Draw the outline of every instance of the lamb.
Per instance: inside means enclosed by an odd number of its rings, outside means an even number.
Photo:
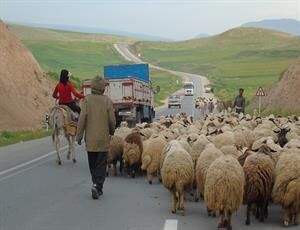
[[[142,157],[142,164],[141,169],[143,170],[147,170],[147,175],[148,183],[152,185],[152,178],[154,173],[159,172],[160,161],[161,157],[161,153],[167,144],[167,143],[166,139],[162,136],[154,136],[149,139],[148,140],[143,152]]]
[[[245,182],[245,178],[244,174],[243,169],[237,160],[233,157],[229,155],[221,156],[214,161],[209,168],[207,172],[205,184],[204,196],[207,208],[215,212],[219,211],[220,215],[220,222],[218,228],[223,228],[232,229],[231,224],[231,215],[239,209],[242,204],[243,200],[243,194]]]
[[[176,213],[176,210],[180,211],[183,216],[184,214],[184,192],[185,188],[189,188],[193,182],[193,171],[194,173],[193,162],[191,156],[186,152],[176,140],[171,140],[165,149],[165,156],[162,167],[161,171],[162,181],[163,185],[171,192],[172,196],[172,213]]]
[[[300,161],[300,157],[299,150],[295,149],[291,149],[289,150],[285,150],[286,152],[281,155],[275,168],[275,181],[272,193],[272,197],[274,202],[279,204],[282,206],[284,213],[284,218],[283,223],[287,228],[291,223],[298,224],[300,223]]]
[[[123,167],[123,158],[122,160],[123,152],[123,139],[120,137],[116,135],[113,135],[111,138],[109,148],[107,159],[107,163],[109,166],[112,162],[114,169],[114,175],[117,176],[117,169],[116,165],[119,160],[120,164],[120,173],[122,173]]]
[[[206,147],[199,157],[197,161],[195,173],[196,181],[197,188],[196,191],[195,201],[197,202],[199,199],[200,195],[204,195],[204,188],[207,171],[210,165],[219,157],[223,155],[223,153],[213,145],[208,145],[210,146]],[[208,210],[208,212],[210,216],[210,212]]]
[[[262,153],[256,153],[247,157],[244,164],[243,168],[245,175],[245,184],[244,197],[243,201],[247,206],[246,225],[250,225],[250,213],[252,204],[256,204],[257,209],[256,212],[256,216],[262,223],[268,214],[268,202],[271,196],[273,182],[274,166],[273,162],[270,157]]]
[[[138,132],[133,132],[126,137],[124,143],[123,154],[123,158],[126,164],[127,164],[128,174],[131,174],[131,177],[134,178],[137,171],[138,172],[139,171],[141,163],[141,155],[143,151],[143,145],[142,141],[141,136]]]

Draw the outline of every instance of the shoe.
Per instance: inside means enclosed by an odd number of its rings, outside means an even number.
[[[92,197],[94,200],[99,199],[99,195],[96,187],[94,185],[91,190],[92,196]]]
[[[94,185],[91,190],[92,196],[92,198],[96,200],[97,199],[99,199],[99,196],[103,195],[103,191],[102,190],[98,190],[96,186]]]

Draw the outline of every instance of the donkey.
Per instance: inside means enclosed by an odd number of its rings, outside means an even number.
[[[57,156],[57,160],[56,161],[58,165],[61,165],[62,163],[60,155],[60,149],[63,136],[65,136],[68,142],[68,150],[67,159],[70,160],[72,154],[72,159],[73,163],[76,163],[75,154],[75,136],[77,135],[70,135],[65,128],[65,119],[63,110],[60,106],[56,106],[51,110],[50,115],[50,126],[53,130],[52,135],[52,139],[55,144]]]

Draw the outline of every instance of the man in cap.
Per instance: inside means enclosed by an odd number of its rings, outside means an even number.
[[[103,193],[103,186],[106,174],[107,158],[107,153],[109,148],[110,138],[114,133],[116,123],[113,106],[111,99],[105,95],[103,95],[107,82],[103,78],[95,77],[92,81],[91,88],[92,94],[85,97],[81,107],[81,111],[78,124],[77,136],[76,139],[80,146],[84,133],[85,137],[86,150],[88,154],[88,162],[93,184],[91,191],[93,199],[98,199]]]
[[[241,113],[245,114],[245,97],[243,96],[244,90],[245,89],[241,88],[239,90],[239,95],[235,98],[233,107],[236,109],[236,113]]]

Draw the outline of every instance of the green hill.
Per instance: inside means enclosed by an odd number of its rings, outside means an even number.
[[[190,72],[207,76],[211,80],[215,87],[215,92],[218,97],[223,98],[232,99],[239,87],[244,87],[247,98],[252,98],[259,86],[267,87],[277,80],[281,74],[296,58],[300,56],[300,38],[288,34],[270,30],[253,28],[236,28],[212,37],[178,42],[136,42],[131,46],[131,50],[135,53],[140,53],[143,60],[147,61],[154,64],[176,70]]]
[[[103,73],[103,65],[124,64],[129,63],[114,49],[113,44],[117,42],[122,41],[129,43],[129,44],[134,42],[134,40],[125,37],[109,35],[70,32],[55,30],[35,28],[25,26],[13,25],[9,25],[9,28],[14,31],[23,42],[31,51],[45,72],[49,72],[49,76],[53,78],[57,78],[58,74],[63,67],[70,70],[75,78],[83,79],[92,77]],[[161,105],[163,100],[170,94],[182,87],[182,84],[175,84],[176,80],[181,82],[181,78],[179,77],[163,71],[151,70],[151,78],[154,86],[159,85],[161,88],[162,93],[156,94],[155,97],[155,105]],[[172,81],[174,84],[169,84],[169,79],[173,79]]]

